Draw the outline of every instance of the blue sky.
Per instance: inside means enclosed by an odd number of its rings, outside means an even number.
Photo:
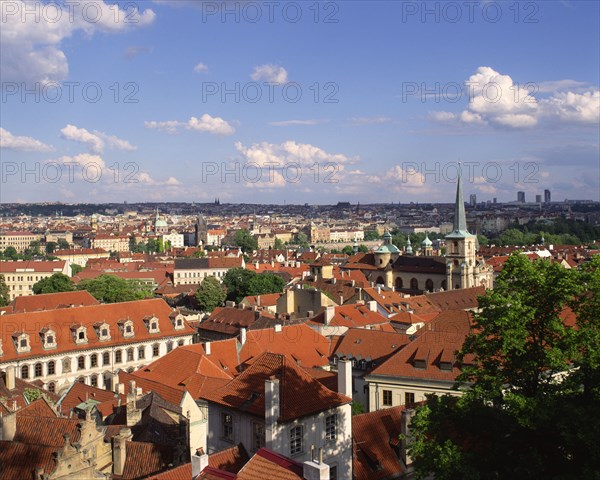
[[[457,162],[462,161],[466,194],[476,193],[479,200],[511,201],[521,189],[531,201],[547,187],[555,199],[600,199],[599,2],[274,2],[150,1],[113,3],[96,0],[50,7],[39,1],[1,0],[2,112],[0,126],[2,172],[0,201],[16,201],[198,201],[252,203],[419,202],[452,200]]]

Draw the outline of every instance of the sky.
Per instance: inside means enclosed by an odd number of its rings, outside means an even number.
[[[0,0],[0,76],[1,83],[0,144],[0,202],[159,202],[166,201],[294,204],[452,202],[459,162],[466,196],[477,194],[477,200],[515,201],[520,190],[529,202],[549,188],[553,200],[586,199],[600,201],[600,1],[457,1],[429,2],[393,1],[251,1],[147,0],[115,3],[99,0],[49,2]]]

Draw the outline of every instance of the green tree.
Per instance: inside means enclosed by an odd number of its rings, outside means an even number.
[[[206,312],[211,312],[216,307],[222,305],[226,297],[225,289],[218,279],[212,276],[208,276],[201,283],[195,295],[196,300],[201,311]]]
[[[64,239],[60,238],[62,239],[58,239],[57,245],[58,243],[58,249],[63,250],[69,249],[70,247],[69,243]]]
[[[600,478],[600,453],[595,445],[600,434],[600,397],[598,393],[598,324],[600,317],[598,298],[600,260],[594,260],[584,272],[565,269],[558,264],[543,260],[532,262],[524,255],[514,254],[507,260],[493,290],[479,299],[480,312],[474,314],[474,333],[468,336],[458,357],[463,364],[459,382],[470,385],[462,398],[429,396],[427,405],[418,409],[411,424],[410,453],[414,458],[418,478],[432,474],[437,479],[542,478],[576,479],[581,478]],[[561,314],[568,305],[573,305],[578,314],[578,330],[566,326]]]
[[[260,295],[274,293],[281,293],[285,285],[285,281],[280,276],[270,273],[263,273],[256,275],[250,279],[247,285],[246,295]]]
[[[488,246],[489,242],[489,240],[485,235],[479,234],[477,235],[478,241],[480,246]]]
[[[348,255],[352,255],[353,253],[353,246],[348,245],[344,247],[343,246],[342,253]]]
[[[42,397],[42,393],[39,389],[31,388],[25,388],[23,392],[23,394],[29,404],[36,400]]]
[[[105,303],[115,303],[120,302],[133,301],[152,297],[152,291],[149,286],[137,280],[125,279],[112,275],[104,274],[92,279],[87,279],[80,282],[76,287],[80,290],[86,290],[96,299]]]
[[[308,236],[303,232],[298,232],[294,237],[294,243],[300,246],[305,248],[309,246],[308,240]]]
[[[276,250],[280,250],[284,249],[284,245],[281,239],[277,238],[276,238],[274,242],[274,249]]]
[[[10,303],[9,290],[7,285],[5,281],[4,275],[0,275],[0,307],[4,307]]]
[[[226,288],[227,296],[227,300],[234,301],[237,303],[241,301],[245,296],[249,295],[249,282],[257,275],[255,272],[239,267],[228,270],[223,278],[223,284]]]
[[[80,265],[75,263],[72,263],[71,266],[72,276],[74,276],[81,272],[84,268]]]
[[[361,243],[358,247],[358,251],[361,253],[368,253],[369,251],[368,247],[366,245],[362,244]]]
[[[40,242],[39,240],[35,240],[30,243],[30,248],[27,250],[30,250],[32,255],[39,255],[40,253]]]
[[[14,261],[18,259],[19,257],[17,250],[13,247],[11,246],[7,246],[3,253],[3,256],[5,259]]]
[[[194,252],[192,256],[195,258],[204,258],[206,255],[205,251],[201,250],[198,250]]]
[[[364,240],[366,241],[370,241],[377,240],[381,238],[377,231],[373,230],[368,230],[364,232]]]
[[[46,253],[50,255],[54,253],[54,252],[57,248],[57,243],[55,242],[47,242],[46,245]]]
[[[258,243],[256,238],[252,236],[250,232],[245,229],[237,230],[234,235],[233,241],[236,246],[240,247],[245,254],[251,253],[258,249]]]
[[[33,285],[33,294],[42,294],[73,291],[74,289],[74,284],[70,277],[61,273],[54,273],[52,276],[44,278]]]

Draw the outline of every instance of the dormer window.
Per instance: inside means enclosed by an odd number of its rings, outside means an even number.
[[[159,327],[158,318],[155,316],[149,316],[144,318],[144,321],[148,329],[149,333],[159,333],[160,331]]]
[[[17,353],[26,353],[30,351],[30,347],[29,334],[18,332],[13,335],[15,342]]]
[[[170,318],[175,330],[180,330],[184,328],[184,319],[182,314],[178,313],[176,314],[171,314]]]
[[[80,344],[87,343],[87,336],[86,329],[87,328],[82,325],[78,324],[71,327],[72,333],[73,331],[74,340],[76,344]]]
[[[451,371],[452,369],[452,363],[450,362],[440,362],[439,366],[440,368],[440,370],[447,371]]]
[[[119,328],[123,337],[128,338],[133,337],[134,335],[134,328],[133,321],[129,319],[125,320],[122,320],[118,322]]]
[[[110,326],[105,322],[100,322],[102,323],[98,323],[94,324],[94,328],[97,336],[100,341],[106,341],[111,339],[110,330]]]
[[[56,333],[52,330],[48,328],[43,328],[40,333],[42,340],[43,348],[48,349],[57,348],[56,339]]]

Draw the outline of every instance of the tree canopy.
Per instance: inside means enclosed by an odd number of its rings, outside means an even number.
[[[204,312],[211,312],[216,307],[222,305],[226,297],[225,289],[218,279],[212,276],[208,276],[203,280],[198,289],[195,296],[199,309]]]
[[[42,279],[34,284],[32,288],[34,294],[43,294],[63,292],[74,291],[74,284],[70,277],[58,272],[50,276]]]
[[[7,285],[5,281],[4,275],[0,275],[0,307],[6,306],[10,303],[9,290]]]
[[[457,358],[464,363],[458,381],[471,386],[461,398],[429,396],[426,406],[418,408],[411,425],[410,452],[415,461],[416,473],[420,479],[432,473],[436,479],[542,478],[600,478],[600,453],[596,444],[600,434],[600,347],[600,256],[580,271],[565,269],[559,264],[544,260],[530,261],[525,255],[515,254],[506,262],[493,290],[479,299],[480,312],[474,314],[474,332],[468,336]],[[574,328],[561,318],[571,309],[578,315]]]
[[[282,292],[286,282],[280,277],[272,273],[266,273],[258,274],[250,270],[239,267],[228,270],[223,279],[223,283],[227,290],[227,300],[239,302],[245,297],[249,295],[259,295]]]
[[[258,249],[258,242],[256,238],[252,236],[250,232],[245,229],[235,231],[233,240],[234,244],[242,249],[243,253],[247,254],[252,252]]]
[[[113,303],[139,300],[152,297],[152,291],[149,286],[137,280],[120,278],[113,275],[104,274],[94,278],[81,281],[76,287],[80,290],[86,290],[99,301],[106,303]]]

